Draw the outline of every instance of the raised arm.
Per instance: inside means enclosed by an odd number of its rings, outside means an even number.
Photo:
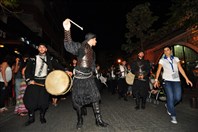
[[[81,46],[82,45],[78,42],[74,42],[71,37],[71,33],[70,30],[71,26],[70,19],[66,19],[63,23],[64,31],[64,46],[66,50],[67,51],[73,54],[74,55],[78,55],[78,50]]]

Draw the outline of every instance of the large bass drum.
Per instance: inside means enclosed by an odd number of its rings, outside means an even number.
[[[51,94],[52,95],[63,95],[70,91],[71,87],[72,87],[73,81],[71,77],[65,72],[60,70],[55,70],[50,73],[48,75],[45,81],[45,85],[47,92]]]

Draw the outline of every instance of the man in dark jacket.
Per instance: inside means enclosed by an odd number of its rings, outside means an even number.
[[[132,85],[133,92],[134,98],[135,96],[136,105],[135,109],[139,109],[140,107],[140,102],[141,102],[141,108],[144,109],[145,109],[146,99],[148,94],[149,82],[150,65],[149,61],[144,59],[144,53],[143,51],[139,51],[138,54],[138,58],[132,63],[131,67],[131,71],[134,75],[135,73],[135,78],[133,86]],[[140,101],[141,99],[142,101]]]
[[[58,61],[49,55],[47,53],[47,47],[44,43],[40,43],[38,47],[39,54],[34,57],[35,58],[30,58],[28,61],[25,72],[25,77],[27,85],[27,87],[24,96],[24,102],[25,106],[28,110],[28,114],[29,118],[27,122],[24,124],[27,126],[34,122],[35,120],[35,110],[39,109],[40,111],[40,122],[43,123],[41,124],[46,123],[45,114],[49,104],[49,94],[46,90],[44,84],[45,84],[45,80],[49,72],[50,72],[54,69],[58,69],[63,70],[65,69],[58,63]],[[37,85],[40,84],[42,85]]]

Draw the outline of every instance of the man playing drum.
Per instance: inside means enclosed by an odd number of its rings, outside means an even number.
[[[40,122],[43,123],[41,124],[46,123],[45,114],[49,104],[49,94],[46,90],[44,84],[45,84],[45,80],[49,72],[50,73],[53,69],[57,69],[64,70],[64,69],[57,61],[57,60],[52,57],[48,54],[47,53],[47,47],[44,43],[40,43],[38,47],[39,54],[34,57],[29,59],[27,65],[25,72],[25,77],[27,85],[26,91],[24,97],[24,103],[26,107],[28,110],[28,114],[29,118],[27,122],[24,124],[27,126],[34,122],[35,120],[35,110],[38,109],[40,110]]]
[[[96,40],[96,35],[91,33],[88,33],[85,37],[85,41],[81,43],[72,41],[72,40],[70,32],[71,23],[70,25],[71,20],[70,19],[66,19],[63,23],[63,28],[64,26],[65,32],[64,45],[66,50],[74,55],[76,55],[78,60],[77,65],[75,68],[74,81],[73,79],[72,95],[73,105],[77,112],[78,121],[77,124],[77,129],[81,128],[83,124],[83,119],[82,115],[84,115],[84,113],[82,113],[83,107],[84,106],[91,103],[92,105],[96,120],[96,125],[103,127],[106,127],[108,124],[103,121],[102,118],[99,106],[99,100],[101,99],[100,94],[95,81],[94,79],[93,72],[95,68],[95,55],[92,46],[95,46],[97,41]]]

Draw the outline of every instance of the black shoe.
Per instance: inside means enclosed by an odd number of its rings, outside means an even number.
[[[124,97],[124,101],[128,101],[127,97]]]
[[[104,122],[104,121],[100,119],[101,120],[96,120],[96,125],[99,126],[103,127],[107,127],[109,124]]]
[[[40,120],[41,124],[42,124],[46,123],[45,114],[45,112],[41,111],[40,114]]]
[[[27,122],[25,122],[25,126],[29,126],[31,124],[35,122],[35,117],[34,112],[32,113],[28,113],[28,116],[29,118]]]
[[[138,110],[140,109],[140,106],[136,106],[135,109]]]
[[[108,127],[106,126],[110,124],[106,123],[102,120],[102,117],[100,113],[96,113],[98,114],[95,114],[96,118],[96,125],[99,126],[104,127]]]
[[[142,104],[141,109],[145,109],[145,105],[143,105]]]
[[[31,124],[35,122],[35,119],[32,118],[30,119],[26,122],[25,121],[25,126],[29,126]]]
[[[40,118],[40,120],[41,124],[42,124],[46,123],[46,119],[44,118]]]
[[[83,118],[82,118],[78,119],[78,121],[76,127],[77,129],[81,129],[83,124]]]

